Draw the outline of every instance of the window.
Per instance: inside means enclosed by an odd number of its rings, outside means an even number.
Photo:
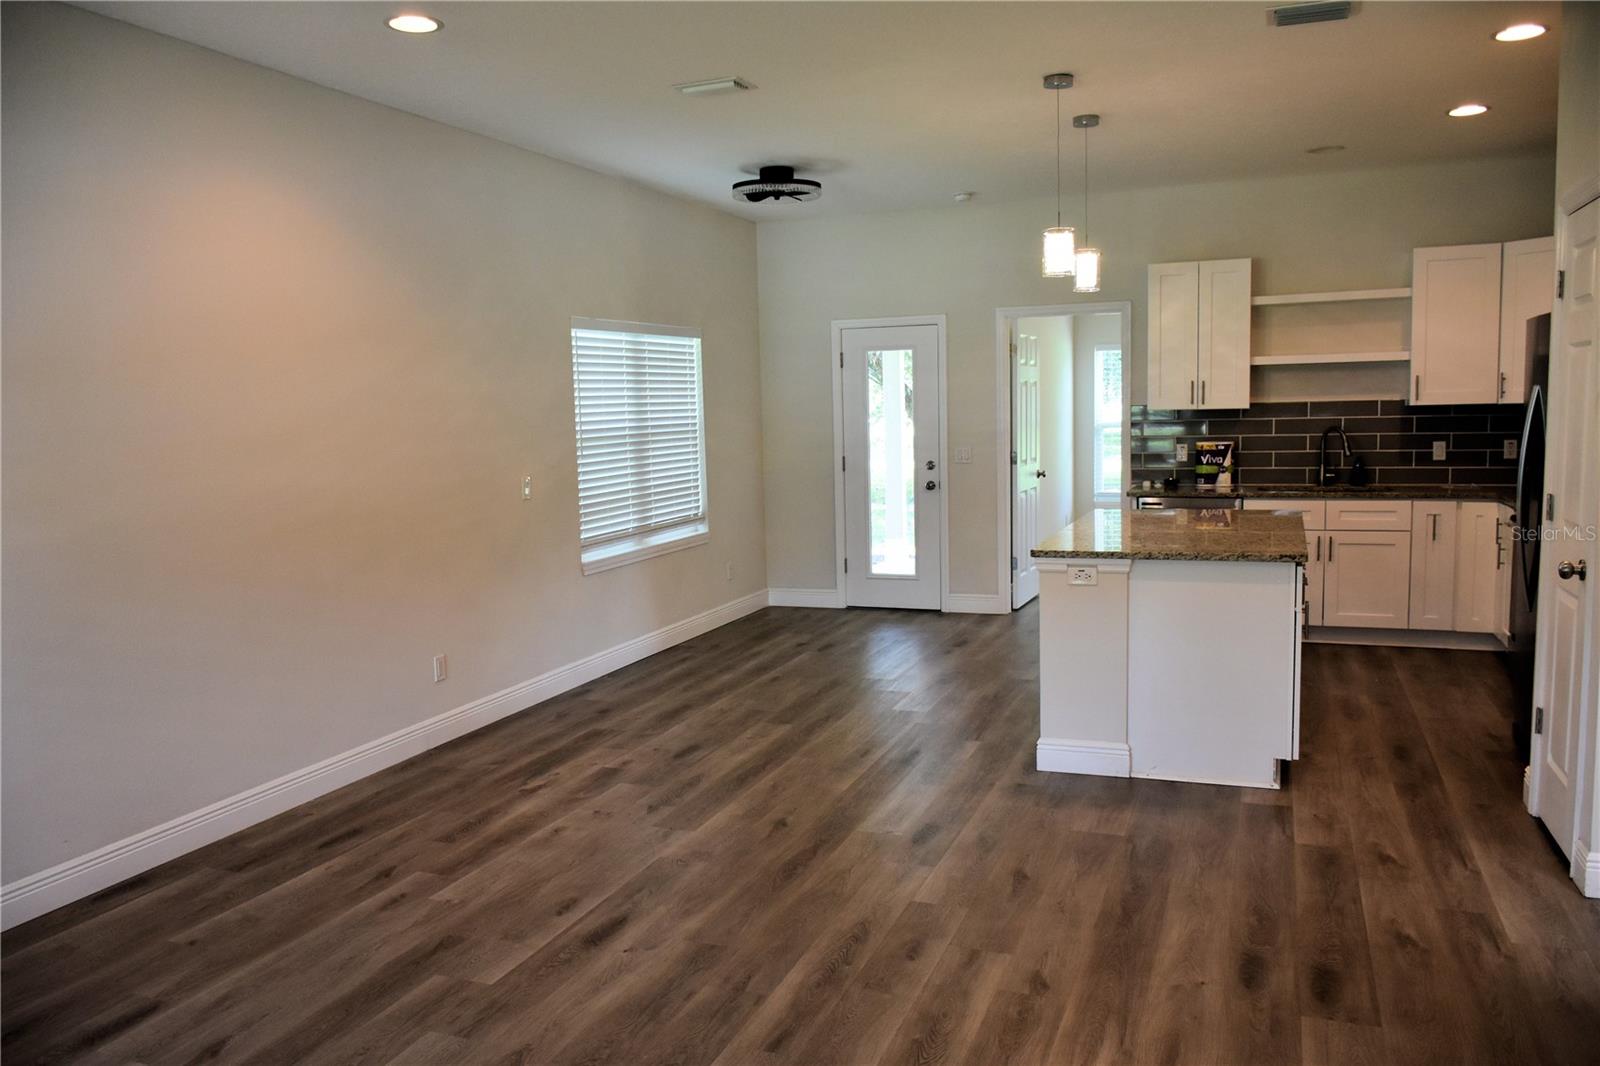
[[[692,331],[670,327],[574,318],[571,329],[575,404],[581,561],[586,574],[704,542],[708,537],[700,336]]]
[[[1096,497],[1120,500],[1123,488],[1122,449],[1123,427],[1123,379],[1122,352],[1118,346],[1095,346],[1093,367],[1094,411],[1093,444],[1093,490]]]

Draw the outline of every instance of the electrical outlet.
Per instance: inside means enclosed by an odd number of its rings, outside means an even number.
[[[448,667],[447,656],[444,654],[440,654],[433,657],[433,677],[434,683],[439,683],[445,680],[448,675]]]
[[[1175,458],[1179,463],[1188,461],[1189,453],[1189,449],[1187,443],[1180,442],[1175,445]]]
[[[971,446],[959,446],[955,448],[953,462],[959,464],[970,464],[973,460],[973,450]]]
[[[725,570],[725,581],[732,582],[735,576],[734,565],[732,562],[727,562]]]
[[[1095,586],[1098,582],[1098,568],[1091,566],[1069,568],[1069,584],[1077,586]]]
[[[532,485],[533,479],[531,475],[525,475],[522,480],[521,487],[522,500],[532,500]]]
[[[1508,439],[1503,442],[1503,459],[1513,460],[1518,457],[1519,442],[1514,439]]]
[[[1447,441],[1434,441],[1432,444],[1432,459],[1435,461],[1444,461],[1447,457]]]

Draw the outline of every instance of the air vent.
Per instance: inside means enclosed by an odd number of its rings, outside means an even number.
[[[1276,26],[1291,26],[1315,23],[1346,20],[1352,13],[1353,4],[1347,0],[1338,0],[1338,2],[1318,2],[1294,4],[1271,9],[1271,23]]]

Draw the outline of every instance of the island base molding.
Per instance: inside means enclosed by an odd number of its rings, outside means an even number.
[[[1037,743],[1036,754],[1036,769],[1042,772],[1055,772],[1126,778],[1131,776],[1131,752],[1127,743],[1073,740],[1041,737]]]

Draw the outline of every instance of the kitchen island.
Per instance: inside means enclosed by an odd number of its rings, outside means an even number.
[[[1300,653],[1306,537],[1299,513],[1190,509],[1170,511],[1093,510],[1031,551],[1040,575],[1040,730],[1036,766],[1043,771],[1142,777],[1266,788],[1279,787],[1281,761],[1298,756]]]

